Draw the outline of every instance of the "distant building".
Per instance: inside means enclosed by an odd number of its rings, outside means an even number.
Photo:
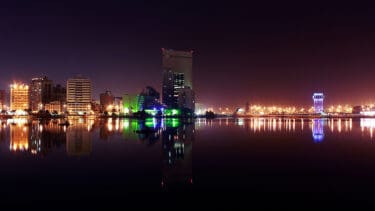
[[[177,51],[169,49],[164,49],[163,47],[162,52],[162,65],[163,73],[162,96],[162,101],[167,107],[172,108],[178,108],[178,98],[180,90],[186,87],[193,89],[192,72],[192,57],[193,51]]]
[[[50,102],[52,99],[52,92],[53,82],[50,80],[45,76],[43,77],[38,78],[34,78],[31,80],[30,87],[30,109],[33,111],[38,111],[43,109],[43,105]]]
[[[247,101],[245,105],[245,114],[250,114],[250,103]]]
[[[103,111],[101,109],[100,101],[96,100],[92,100],[91,104],[91,108],[92,110],[95,114],[98,114]]]
[[[79,76],[67,80],[67,111],[71,114],[79,115],[88,114],[91,112],[92,92],[92,87],[90,79]]]
[[[123,112],[123,97],[114,97],[114,101],[113,103],[115,111],[116,112],[124,113]]]
[[[112,111],[114,104],[114,97],[110,91],[106,91],[105,93],[100,94],[100,101],[101,111]]]
[[[323,93],[314,93],[312,97],[313,98],[314,106],[314,112],[317,113],[322,113],[324,111],[324,107],[323,100],[324,102],[324,97]]]
[[[67,92],[66,87],[64,87],[59,84],[57,84],[57,85],[53,87],[52,96],[52,101],[58,101],[62,104],[65,104],[67,100],[66,101]]]
[[[137,112],[141,110],[141,105],[143,101],[142,96],[138,94],[125,94],[122,99],[123,107],[125,115],[126,114],[131,114],[135,112]]]
[[[47,110],[51,113],[55,112],[59,114],[63,112],[63,106],[61,102],[59,101],[52,101],[49,103],[45,104],[45,108],[44,108],[47,112]]]
[[[352,109],[352,114],[360,114],[362,111],[362,106],[354,106]]]
[[[178,101],[178,106],[179,108],[188,109],[191,111],[194,111],[195,109],[195,95],[193,90],[189,87],[185,87],[179,90]]]
[[[0,90],[0,108],[1,110],[6,109],[6,94],[5,90]]]
[[[141,105],[140,105],[142,110],[155,109],[160,110],[162,106],[160,102],[160,93],[156,91],[153,87],[149,86],[147,86],[141,93],[140,95],[142,100]]]
[[[29,109],[29,86],[25,84],[17,83],[13,83],[15,84],[10,85],[10,110],[16,110],[20,111]]]

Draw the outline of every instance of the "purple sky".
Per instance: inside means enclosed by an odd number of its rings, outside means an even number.
[[[247,100],[251,103],[310,105],[313,91],[324,91],[327,104],[340,103],[348,103],[357,104],[371,101],[375,102],[375,59],[375,9],[373,5],[364,5],[346,4],[340,1],[330,3],[315,1],[268,1],[264,3],[248,3],[251,1],[231,1],[227,3],[194,1],[171,1],[162,3],[158,1],[71,1],[51,2],[25,1],[14,1],[0,5],[0,88],[6,88],[13,79],[27,81],[33,77],[45,75],[59,83],[65,83],[66,79],[79,73],[92,79],[94,84],[94,97],[98,99],[98,94],[108,89],[117,95],[138,92],[148,84],[161,91],[161,47],[182,50],[194,50],[193,66],[194,78],[194,85],[198,101],[207,104],[235,106],[243,105]]]

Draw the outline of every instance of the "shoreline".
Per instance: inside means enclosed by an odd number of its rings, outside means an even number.
[[[73,115],[61,116],[63,115],[46,117],[45,116],[23,115],[0,115],[0,119],[26,118],[29,119],[57,119],[78,118],[83,118],[106,119],[110,118],[129,119],[137,119],[141,120],[149,118],[164,119],[172,119],[176,118],[181,119],[208,119],[231,118],[235,119],[238,118],[306,118],[310,119],[317,118],[323,119],[346,118],[375,118],[375,116],[368,116],[356,114],[351,114],[329,115],[324,115],[296,114],[298,115],[292,114],[294,115],[228,115],[230,116],[224,115],[217,115],[213,118],[199,115],[194,117],[174,116],[165,116],[159,117],[161,116],[155,117],[151,116],[147,117],[122,116],[100,116],[90,115],[86,116],[78,115]]]

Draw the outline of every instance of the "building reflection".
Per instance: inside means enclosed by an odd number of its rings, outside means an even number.
[[[317,143],[322,142],[324,138],[324,120],[322,119],[313,119],[312,122],[312,134],[314,142]]]
[[[195,130],[193,122],[182,122],[178,119],[166,119],[164,128],[162,132],[163,165],[162,166],[162,179],[161,184],[164,189],[172,189],[175,187],[189,187],[193,184],[192,169],[192,144],[194,140],[194,136]]]
[[[27,119],[24,123],[23,119],[18,121],[12,122],[10,125],[10,150],[13,151],[27,151],[29,148],[29,127],[27,124]]]
[[[360,125],[362,133],[367,132],[368,132],[371,138],[373,138],[375,125],[375,119],[371,118],[361,118],[360,121]]]
[[[63,127],[59,125],[59,120],[54,120],[45,123],[43,122],[33,121],[30,127],[31,128],[30,143],[30,152],[33,154],[38,154],[45,155],[51,150],[55,148],[59,148],[65,145],[66,141],[66,134]]]
[[[68,155],[71,156],[77,156],[90,155],[92,151],[92,142],[91,131],[94,121],[94,120],[80,118],[78,119],[70,119],[71,125],[67,128],[66,129],[66,150]]]

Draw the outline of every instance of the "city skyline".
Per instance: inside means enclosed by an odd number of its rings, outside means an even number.
[[[15,1],[5,3],[0,9],[3,19],[0,24],[3,30],[0,39],[1,72],[0,87],[7,88],[11,81],[27,81],[32,77],[46,75],[61,85],[70,77],[80,74],[92,79],[95,99],[105,90],[110,90],[117,96],[121,96],[123,92],[138,93],[144,86],[149,85],[161,91],[161,48],[169,48],[179,50],[194,50],[193,74],[195,83],[196,101],[209,105],[225,105],[235,107],[249,101],[255,104],[280,105],[309,105],[311,92],[324,92],[328,104],[363,104],[375,101],[375,86],[369,80],[374,76],[372,56],[375,50],[374,45],[375,41],[372,35],[373,9],[370,5],[359,5],[328,3],[322,4],[318,1],[308,6],[291,1],[281,3],[273,2],[272,8],[266,3],[237,2],[229,5],[204,3],[194,1],[174,3],[133,3],[109,1],[104,4],[93,1],[88,5],[81,2],[56,2],[42,3],[37,1],[32,4],[19,4]]]

